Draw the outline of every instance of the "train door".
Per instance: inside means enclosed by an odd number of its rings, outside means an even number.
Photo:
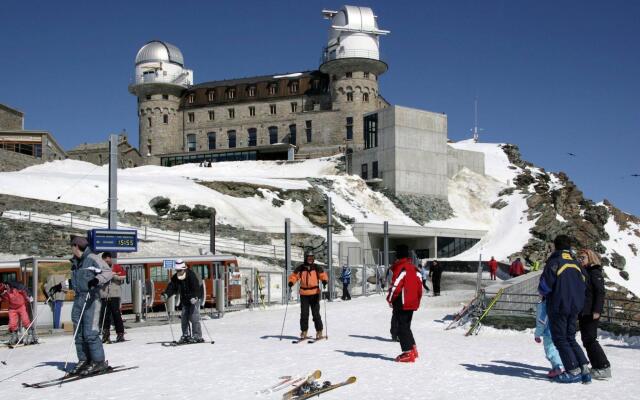
[[[27,287],[29,291],[32,296],[36,296],[39,294],[33,291],[33,282],[31,278],[31,273],[34,269],[35,258],[30,258],[28,259],[24,259],[20,260],[20,277],[16,280],[23,284]]]
[[[132,290],[134,282],[137,280],[145,281],[145,273],[143,264],[134,264],[130,265],[121,265],[125,270],[126,274],[126,278],[121,287],[121,304],[132,304]]]

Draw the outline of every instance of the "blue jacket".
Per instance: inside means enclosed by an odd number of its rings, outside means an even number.
[[[551,336],[548,317],[547,312],[546,302],[544,300],[537,305],[537,313],[535,333],[534,332],[535,337]]]
[[[343,284],[350,284],[351,276],[351,268],[349,267],[343,267],[341,274],[341,280]]]
[[[71,286],[75,291],[77,299],[82,297],[78,295],[86,294],[89,290],[88,284],[92,279],[97,278],[100,286],[107,284],[111,280],[112,276],[111,268],[96,254],[91,251],[89,247],[87,247],[82,255],[80,259],[73,257],[71,260],[72,265]]]
[[[538,290],[540,294],[546,298],[547,306],[547,310],[549,314],[577,315],[582,311],[585,300],[585,292],[586,288],[584,271],[575,259],[569,250],[561,250],[553,253],[547,261],[540,279]]]

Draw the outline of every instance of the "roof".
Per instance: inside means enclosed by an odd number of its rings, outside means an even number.
[[[258,82],[273,81],[285,78],[297,79],[315,76],[319,74],[324,75],[324,74],[316,70],[311,71],[305,71],[293,73],[275,74],[241,78],[213,81],[204,82],[193,86],[192,89],[226,86],[233,86],[245,84],[260,83]]]
[[[184,66],[184,59],[181,51],[176,46],[166,42],[158,40],[152,40],[143,46],[138,52],[136,56],[135,63],[136,65],[147,62],[156,61],[168,61]]]
[[[18,116],[23,117],[24,115],[24,113],[18,110],[1,103],[0,104],[0,109],[9,112]]]

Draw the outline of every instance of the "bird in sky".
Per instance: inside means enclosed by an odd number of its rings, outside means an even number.
[[[576,154],[569,152],[566,153],[569,155],[575,157],[576,155]]]

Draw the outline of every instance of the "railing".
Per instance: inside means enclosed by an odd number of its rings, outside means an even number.
[[[28,221],[80,229],[108,228],[108,220],[104,218],[90,215],[86,218],[75,216],[70,213],[59,215],[53,215],[17,210],[7,210],[2,213],[3,218]],[[120,223],[118,228],[136,230],[138,234],[138,238],[142,240],[158,240],[182,244],[209,247],[210,236],[206,234],[201,234],[184,231],[167,231],[146,226],[139,227]],[[251,255],[277,259],[285,259],[285,247],[276,245],[259,245],[248,243],[244,240],[215,237],[216,250],[224,251],[238,255]],[[303,261],[303,253],[302,249],[292,247],[291,252],[292,261]]]
[[[329,52],[325,50],[322,55],[320,60],[320,64],[337,59],[348,58],[365,58],[379,60],[380,58],[380,52],[371,50],[361,49],[351,49],[349,50],[344,50],[340,52],[333,51]]]

